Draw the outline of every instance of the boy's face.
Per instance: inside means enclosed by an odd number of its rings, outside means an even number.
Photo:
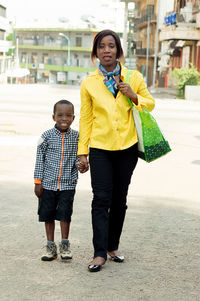
[[[62,132],[63,132],[67,131],[70,126],[75,118],[72,106],[67,104],[57,104],[55,114],[53,114],[53,119],[56,123],[56,128]]]

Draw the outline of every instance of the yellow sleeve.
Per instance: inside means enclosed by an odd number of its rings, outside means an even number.
[[[133,83],[135,80],[135,83],[137,87],[137,91],[133,91],[137,94],[138,100],[138,105],[133,104],[138,110],[142,111],[142,108],[146,108],[149,112],[153,110],[155,106],[155,101],[151,94],[150,94],[148,90],[145,82],[142,75],[139,71],[136,71],[136,72],[135,76],[133,72],[133,74],[131,77],[133,76]]]
[[[90,138],[91,133],[93,116],[92,107],[92,103],[91,98],[88,92],[86,87],[87,85],[87,78],[82,81],[80,92],[81,90],[81,106],[80,113],[79,130],[79,134],[78,151],[78,155],[87,155],[88,153],[88,146]]]

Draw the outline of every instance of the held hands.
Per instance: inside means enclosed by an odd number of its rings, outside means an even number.
[[[43,190],[42,184],[35,184],[35,190],[34,188],[35,195],[39,198],[42,196]]]
[[[81,155],[79,156],[78,169],[80,173],[84,173],[88,171],[89,169],[89,164],[88,160],[87,155]]]

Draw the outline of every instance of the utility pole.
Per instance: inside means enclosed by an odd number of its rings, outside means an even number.
[[[130,11],[130,9],[128,14],[129,24],[129,67],[131,70],[132,66],[132,48],[133,32],[133,11]]]
[[[157,66],[157,60],[158,44],[158,38],[159,26],[159,22],[160,6],[160,0],[157,0],[158,2],[157,18],[156,31],[155,49],[154,63],[153,76],[153,88],[155,91],[156,72]]]
[[[128,2],[130,1],[126,0],[125,0],[125,4],[124,19],[124,24],[123,39],[123,48],[125,59],[127,56],[127,29],[128,13]]]
[[[67,41],[67,53],[68,51],[67,59],[67,68],[68,66],[67,75],[67,84],[69,84],[69,77],[70,63],[70,41],[69,37],[62,33],[59,33],[60,36],[64,37]]]
[[[150,17],[148,13],[147,16],[148,20],[147,25],[147,42],[146,57],[146,84],[148,87],[148,70],[149,56],[149,52],[150,36]]]

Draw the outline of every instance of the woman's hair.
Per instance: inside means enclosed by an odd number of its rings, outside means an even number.
[[[91,58],[93,62],[97,57],[97,49],[101,41],[104,37],[109,35],[113,37],[115,41],[117,49],[117,56],[116,54],[117,59],[119,59],[123,60],[124,58],[123,50],[121,44],[120,38],[119,38],[118,34],[111,30],[107,29],[105,30],[103,30],[98,33],[97,34],[94,38],[92,50],[91,54]]]

